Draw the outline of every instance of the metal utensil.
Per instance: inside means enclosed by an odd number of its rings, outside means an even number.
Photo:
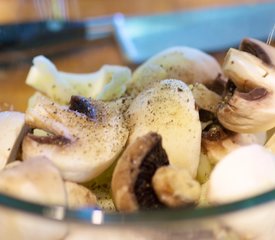
[[[111,16],[87,19],[83,21],[73,21],[52,20],[46,21],[4,25],[0,26],[0,49],[23,48],[46,44],[53,44],[60,42],[78,38],[85,38],[90,40],[104,38],[114,34],[125,57],[129,61],[135,63],[140,63],[156,53],[166,48],[179,45],[184,45],[200,49],[207,52],[215,52],[237,46],[243,37],[250,37],[262,40],[266,40],[275,22],[275,2],[265,3],[238,5],[224,7],[208,8],[145,16],[125,16],[119,13]]]

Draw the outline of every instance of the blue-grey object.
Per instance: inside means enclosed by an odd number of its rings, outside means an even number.
[[[164,15],[158,15],[139,17],[130,17],[126,18],[118,15],[115,19],[116,35],[117,39],[121,46],[126,57],[129,61],[138,63],[143,61],[154,54],[166,48],[179,45],[189,46],[200,49],[207,52],[215,52],[229,48],[238,46],[241,40],[246,37],[251,37],[266,41],[271,30],[275,23],[275,3],[266,3],[264,4],[259,4],[243,5],[227,7],[221,7],[197,10],[193,11],[177,12],[171,13]]]
[[[0,26],[0,49],[33,47],[34,45],[55,43],[77,38],[96,39],[104,38],[114,34],[125,57],[129,62],[140,63],[156,53],[164,49],[169,47],[182,45],[197,48],[207,52],[215,52],[238,46],[241,40],[246,37],[250,37],[265,41],[275,23],[275,2],[239,5],[223,7],[207,8],[192,10],[175,12],[164,14],[145,16],[125,16],[121,14],[116,14],[112,16],[88,19],[84,21],[73,22],[67,21],[47,21],[5,25]]]

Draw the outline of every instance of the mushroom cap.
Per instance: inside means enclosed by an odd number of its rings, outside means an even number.
[[[122,114],[122,109],[125,108],[123,99],[113,102],[92,101],[80,97],[79,101],[83,103],[74,104],[74,108],[79,104],[79,111],[73,110],[66,106],[62,106],[49,100],[41,94],[37,94],[34,106],[28,109],[26,113],[26,123],[33,128],[40,128],[54,135],[44,137],[28,134],[23,141],[23,159],[27,160],[34,157],[41,156],[45,156],[53,162],[61,171],[63,178],[69,181],[80,182],[84,182],[95,178],[112,164],[123,149],[128,137],[128,129],[126,128]],[[90,109],[95,115],[88,116],[87,109]]]
[[[222,76],[222,70],[215,58],[197,49],[186,47],[174,47],[163,51],[149,59],[135,70],[132,78],[128,85],[128,91],[135,94],[143,90],[148,87],[152,86],[153,83],[159,81],[166,79],[177,79],[189,84],[202,83],[210,89],[221,92],[225,84],[225,80]]]
[[[124,211],[129,212],[136,211],[139,209],[143,209],[158,208],[163,206],[159,201],[151,185],[151,180],[156,170],[160,167],[169,164],[166,153],[161,144],[161,136],[150,131],[149,133],[136,139],[132,144],[128,146],[119,159],[115,168],[112,179],[112,183],[111,185],[113,198],[115,205],[119,211]]]
[[[25,124],[25,114],[18,112],[4,111],[6,112],[0,112],[0,130],[1,134],[0,143],[0,170],[4,168],[6,164],[10,162],[15,161],[18,151],[20,145],[23,139],[23,138],[27,131],[27,128]]]
[[[226,76],[234,82],[236,88],[232,95],[229,99],[225,99],[224,103],[220,104],[217,114],[219,120],[223,126],[235,132],[252,133],[268,130],[275,126],[275,99],[274,95],[275,87],[275,68],[266,64],[261,60],[251,54],[234,49],[230,49],[227,54],[224,62],[223,69]]]
[[[168,79],[170,80],[164,80],[147,89],[142,92],[134,99],[126,113],[129,117],[128,119],[130,132],[129,141],[128,139],[129,144],[133,143],[137,137],[141,136],[151,131],[159,133],[162,136],[164,149],[166,150],[171,165],[180,168],[186,168],[194,178],[196,175],[199,162],[201,139],[201,126],[198,112],[195,106],[195,102],[191,91],[186,84],[178,80]]]

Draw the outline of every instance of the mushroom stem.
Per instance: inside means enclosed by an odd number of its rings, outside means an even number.
[[[201,189],[200,185],[197,181],[193,179],[189,172],[184,169],[181,169],[170,166],[165,166],[159,168],[153,176],[152,181],[153,187],[160,201],[164,203],[166,206],[173,207],[194,206],[198,203],[200,196]]]
[[[152,178],[158,168],[169,164],[168,158],[166,153],[162,146],[162,139],[160,135],[154,132],[150,132],[145,135],[136,139],[132,144],[128,146],[118,161],[113,174],[112,181],[112,192],[114,203],[119,211],[130,212],[136,211],[140,209],[154,209],[162,207],[164,206],[158,199],[152,186]]]
[[[199,108],[213,113],[216,114],[217,109],[220,102],[222,101],[222,97],[216,93],[210,90],[204,85],[200,83],[195,83],[197,84],[190,85],[189,87],[191,90],[196,103]]]

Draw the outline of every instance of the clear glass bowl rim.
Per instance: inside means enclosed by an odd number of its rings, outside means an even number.
[[[159,222],[186,221],[214,217],[247,209],[266,204],[272,201],[275,201],[275,189],[269,191],[250,198],[244,199],[242,200],[216,206],[202,207],[191,209],[182,208],[151,210],[135,212],[136,213],[121,213],[117,212],[113,213],[104,212],[99,209],[90,207],[77,209],[70,209],[63,206],[47,205],[39,204],[22,200],[0,193],[0,207],[2,207],[16,211],[39,216],[49,220],[56,220],[65,222],[88,223],[94,225],[99,225],[122,224],[127,223],[129,224],[134,223]]]

